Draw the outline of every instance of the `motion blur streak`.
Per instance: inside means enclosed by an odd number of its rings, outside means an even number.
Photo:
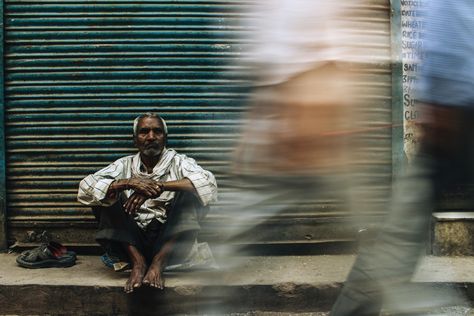
[[[382,36],[371,29],[371,20],[360,15],[369,4],[356,1],[269,1],[257,1],[253,8],[252,31],[247,39],[251,44],[242,61],[252,71],[255,78],[252,95],[242,128],[241,138],[235,151],[232,173],[236,185],[223,199],[228,207],[224,211],[232,219],[225,231],[230,241],[226,245],[258,238],[264,241],[266,232],[258,227],[273,217],[308,212],[328,205],[342,212],[348,212],[354,203],[365,203],[364,213],[375,212],[371,204],[387,195],[391,173],[382,173],[382,180],[375,179],[370,167],[375,160],[370,158],[369,144],[366,140],[388,135],[392,133],[385,123],[371,121],[368,115],[375,103],[383,103],[375,97],[385,93],[375,91],[379,86],[390,91],[390,87],[376,82],[372,74],[378,67],[382,72],[390,67],[390,40],[388,32]],[[378,46],[368,39],[372,37],[385,44]],[[376,162],[386,167],[390,165],[389,159]],[[364,199],[350,197],[363,195]],[[236,254],[236,248],[228,252]],[[357,173],[357,178],[350,176]]]
[[[421,251],[429,218],[424,211],[431,208],[432,195],[428,184],[420,174],[426,170],[424,161],[418,160],[422,167],[416,169],[417,176],[407,176],[398,184],[391,202],[391,128],[402,128],[391,126],[391,80],[391,44],[389,20],[390,1],[270,0],[255,3],[248,41],[251,45],[242,61],[253,73],[255,79],[252,95],[242,128],[241,138],[235,151],[232,173],[235,185],[221,198],[228,221],[220,228],[227,238],[217,249],[216,254],[221,266],[237,273],[241,267],[237,258],[246,255],[246,248],[237,245],[269,242],[275,233],[271,228],[273,219],[311,213],[324,215],[325,207],[346,216],[355,215],[355,224],[346,227],[353,232],[362,229],[378,230],[374,219],[389,211],[389,220],[375,246],[362,245],[361,267],[353,276],[354,286],[350,287],[355,294],[359,286],[367,291],[358,294],[369,308],[365,311],[350,307],[351,293],[343,300],[339,301],[335,315],[378,315],[382,299],[391,313],[415,311],[420,308],[426,311],[433,305],[452,304],[457,296],[449,291],[439,296],[430,291],[411,290],[407,287]],[[392,238],[398,232],[412,236],[412,240]],[[430,301],[426,301],[418,293],[430,293]],[[390,221],[391,217],[404,218],[402,222]],[[405,230],[398,230],[399,225],[405,225]],[[441,296],[444,301],[432,302]]]

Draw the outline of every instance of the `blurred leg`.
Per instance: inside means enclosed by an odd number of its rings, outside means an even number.
[[[385,290],[409,281],[413,273],[428,233],[434,198],[434,186],[433,177],[435,165],[429,155],[420,155],[403,176],[396,182],[388,217],[374,245],[363,245],[348,277],[345,285],[332,310],[332,315],[378,315],[382,304],[382,298]]]

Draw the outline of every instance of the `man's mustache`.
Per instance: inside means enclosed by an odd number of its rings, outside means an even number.
[[[157,147],[156,148],[160,147],[160,144],[157,142],[150,142],[152,143],[148,143],[144,144],[144,147],[146,148],[155,147],[153,148]]]

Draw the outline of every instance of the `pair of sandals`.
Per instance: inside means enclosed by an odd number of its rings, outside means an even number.
[[[69,267],[74,265],[76,261],[76,253],[72,251],[68,251],[66,247],[57,242],[51,241],[50,242],[41,244],[39,247],[29,250],[23,252],[15,259],[19,266],[32,269],[39,268],[64,267]]]

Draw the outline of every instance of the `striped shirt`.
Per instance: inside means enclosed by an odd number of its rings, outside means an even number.
[[[123,179],[128,179],[132,177],[152,179],[151,180],[163,182],[180,180],[186,178],[190,180],[194,186],[198,197],[203,206],[205,206],[217,200],[217,186],[215,178],[213,174],[199,166],[195,160],[177,152],[172,149],[165,149],[161,158],[150,174],[143,171],[142,164],[139,153],[121,158],[108,166],[86,177],[80,182],[77,200],[81,203],[90,206],[110,206],[117,202],[117,199],[121,197],[123,203],[134,192],[131,190],[125,190],[119,197],[115,198],[107,198],[106,195],[109,187],[113,181]],[[146,200],[137,213],[135,219],[141,228],[146,227],[154,217],[162,223],[166,222],[166,213],[175,198],[176,192],[170,191],[165,191],[159,197]]]

